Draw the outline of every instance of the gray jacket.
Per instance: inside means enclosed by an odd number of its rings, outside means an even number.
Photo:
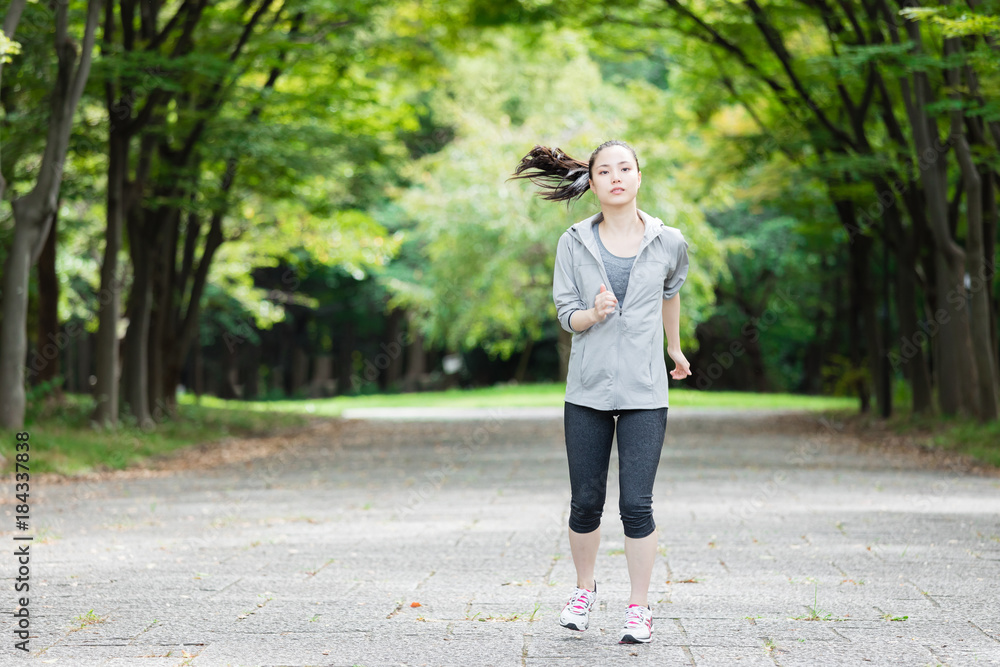
[[[662,317],[662,301],[676,295],[688,273],[687,243],[678,229],[667,226],[660,220],[639,210],[645,232],[630,273],[627,290],[617,309],[600,322],[581,332],[573,331],[568,322],[574,310],[591,308],[602,284],[611,289],[592,227],[593,222],[604,219],[601,212],[569,227],[560,237],[556,253],[553,282],[553,297],[561,327],[573,334],[568,367],[565,401],[602,410],[668,407],[667,373],[664,352],[664,329]]]

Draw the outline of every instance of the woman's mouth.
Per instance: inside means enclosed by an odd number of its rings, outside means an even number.
[[[611,194],[621,194],[625,192],[624,188],[618,187],[611,189]]]

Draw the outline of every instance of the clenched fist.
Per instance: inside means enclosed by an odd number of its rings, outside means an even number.
[[[600,284],[600,293],[595,298],[595,304],[593,310],[595,317],[598,322],[602,322],[610,314],[616,309],[618,301],[613,292],[607,290],[604,284]]]

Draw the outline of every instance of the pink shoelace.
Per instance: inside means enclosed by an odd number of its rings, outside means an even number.
[[[645,625],[650,627],[652,619],[650,613],[647,617],[647,608],[637,605],[630,605],[627,610],[626,619],[626,627]]]
[[[574,613],[580,614],[584,612],[588,609],[590,603],[590,599],[593,594],[590,590],[578,588],[574,597],[567,605],[571,607],[571,611]]]

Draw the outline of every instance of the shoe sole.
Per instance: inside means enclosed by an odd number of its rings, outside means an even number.
[[[588,625],[581,628],[577,624],[572,622],[564,623],[560,622],[561,626],[572,630],[581,632],[586,630],[590,626]]]
[[[651,636],[645,639],[638,639],[630,635],[626,635],[620,639],[619,644],[628,644],[649,643],[653,637]]]

